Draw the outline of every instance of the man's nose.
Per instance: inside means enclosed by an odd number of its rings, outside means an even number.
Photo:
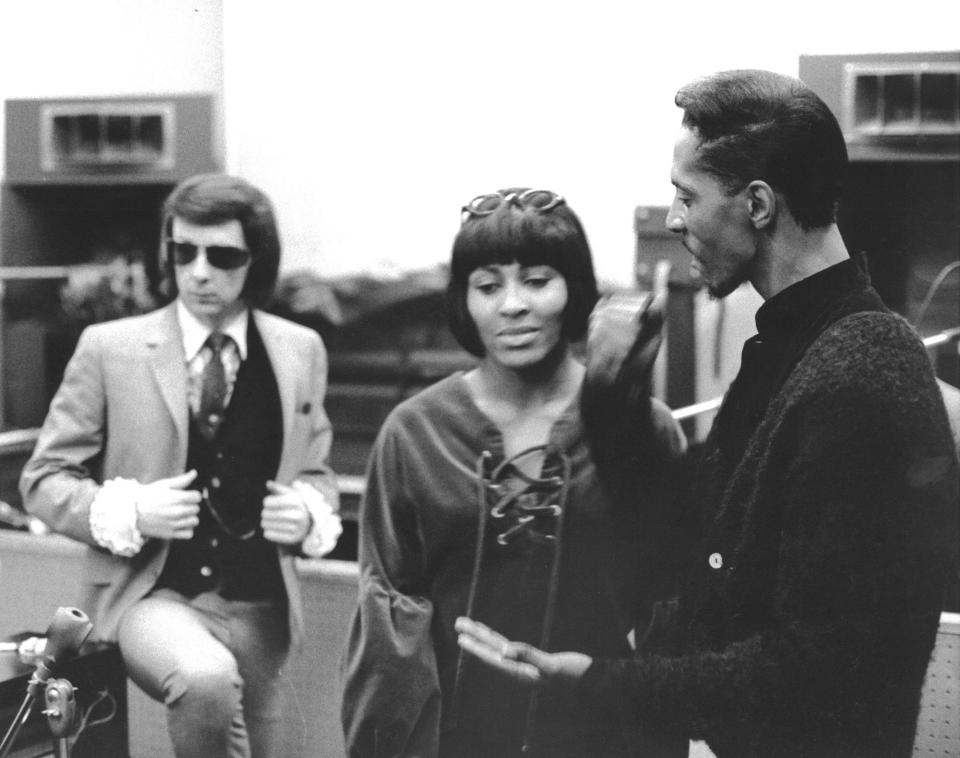
[[[195,278],[204,280],[210,277],[211,268],[207,258],[205,249],[200,248],[195,259],[190,265],[190,274]]]
[[[668,230],[672,232],[679,233],[683,231],[684,227],[684,217],[679,201],[675,199],[672,203],[668,211],[665,221],[665,225]]]

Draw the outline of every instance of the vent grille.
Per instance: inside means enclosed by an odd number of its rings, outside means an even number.
[[[844,130],[849,141],[891,141],[921,138],[926,141],[956,140],[960,133],[960,63],[864,64],[845,65],[844,96]]]
[[[172,103],[119,103],[101,104],[77,103],[44,105],[40,110],[41,154],[41,167],[43,171],[56,171],[73,167],[89,169],[124,166],[169,169],[174,165],[174,111]]]

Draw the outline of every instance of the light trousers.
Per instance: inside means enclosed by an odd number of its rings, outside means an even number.
[[[226,600],[215,593],[204,593],[190,600],[172,590],[161,589],[130,607],[119,625],[118,642],[129,677],[151,697],[165,704],[169,731],[176,758],[278,758],[281,741],[281,674],[290,649],[287,613],[283,603]]]

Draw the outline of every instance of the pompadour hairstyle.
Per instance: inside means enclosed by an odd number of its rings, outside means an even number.
[[[735,70],[717,73],[684,86],[676,93],[675,104],[684,111],[683,125],[694,131],[701,140],[697,161],[700,168],[719,179],[730,193],[738,192],[754,180],[764,180],[783,197],[793,218],[804,229],[823,227],[835,222],[848,162],[845,140],[837,120],[823,100],[799,80],[772,72],[755,70]]]

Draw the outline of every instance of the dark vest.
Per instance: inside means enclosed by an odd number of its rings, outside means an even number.
[[[186,470],[197,469],[196,488],[207,493],[207,501],[201,504],[199,525],[191,540],[173,540],[167,560],[156,586],[172,588],[191,598],[202,591],[216,590],[223,598],[243,600],[279,599],[285,596],[276,545],[265,540],[260,529],[260,518],[267,480],[275,478],[279,466],[283,437],[282,411],[275,375],[251,314],[247,332],[248,354],[239,369],[231,400],[222,423],[213,439],[208,441],[200,434],[191,418]],[[248,539],[238,538],[253,533]]]

